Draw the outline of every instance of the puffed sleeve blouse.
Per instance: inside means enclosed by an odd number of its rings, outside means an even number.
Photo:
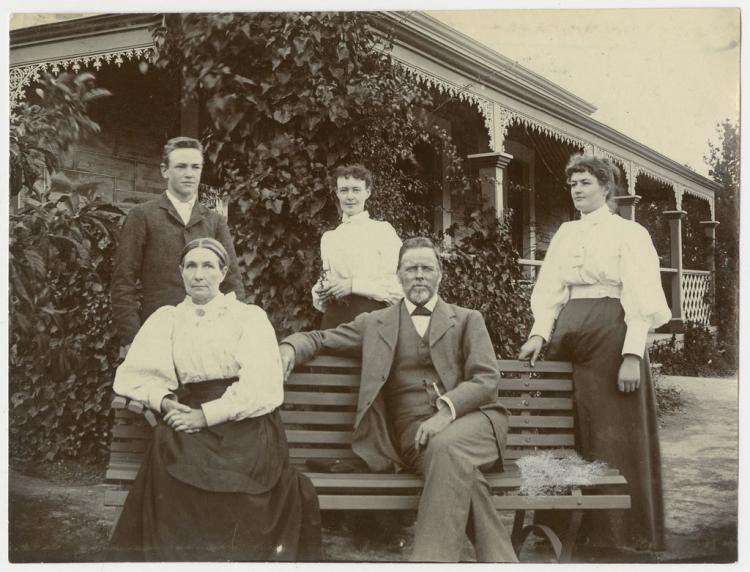
[[[611,213],[606,205],[576,221],[566,222],[558,229],[551,242],[531,297],[531,307],[535,321],[530,336],[538,335],[548,341],[557,316],[570,297],[570,287],[577,285],[602,285],[619,289],[627,330],[622,353],[643,356],[649,330],[665,323],[672,317],[661,285],[659,259],[647,230],[639,224]]]
[[[336,229],[324,233],[321,239],[320,249],[323,268],[336,278],[352,278],[352,293],[393,305],[403,297],[403,292],[397,277],[398,255],[402,243],[395,230],[388,222],[371,219],[367,210],[351,217],[344,215],[342,222]],[[324,308],[317,295],[318,283],[312,293],[314,306],[322,312]]]
[[[179,384],[199,383],[203,381],[238,377],[238,381],[229,386],[220,398],[204,403],[202,407],[208,425],[212,426],[226,421],[261,416],[280,406],[283,400],[283,374],[275,332],[262,308],[237,301],[233,293],[225,295],[220,293],[206,305],[195,305],[189,297],[177,306],[165,306],[153,313],[143,325],[133,341],[125,360],[117,370],[113,388],[116,393],[143,402],[156,411],[160,410],[162,399],[176,390]]]

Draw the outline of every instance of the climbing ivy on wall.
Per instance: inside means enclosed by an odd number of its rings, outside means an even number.
[[[316,313],[311,304],[310,289],[319,275],[319,238],[323,231],[337,225],[338,217],[329,174],[338,163],[363,162],[375,173],[374,194],[367,206],[375,217],[390,221],[401,237],[432,233],[434,211],[432,193],[443,193],[415,158],[415,148],[428,145],[444,164],[451,189],[479,193],[479,185],[468,179],[450,138],[434,125],[433,100],[428,90],[390,59],[388,40],[372,31],[369,14],[351,13],[266,13],[174,15],[157,34],[158,66],[182,78],[187,96],[200,102],[210,121],[205,136],[208,158],[224,190],[231,195],[232,230],[246,286],[252,301],[266,309],[279,335],[316,326]],[[471,218],[471,232],[446,266],[446,296],[456,303],[490,308],[487,296],[492,296],[490,327],[498,348],[508,357],[521,335],[525,322],[517,317],[528,308],[517,284],[519,270],[506,225],[493,219]]]
[[[231,223],[243,276],[252,301],[266,309],[280,334],[312,326],[316,315],[308,294],[318,275],[319,238],[323,231],[335,226],[338,218],[329,175],[338,163],[363,161],[375,174],[374,194],[370,203],[372,216],[389,220],[402,236],[428,231],[432,215],[427,205],[428,184],[415,173],[413,149],[420,141],[441,144],[441,136],[429,127],[430,100],[426,91],[388,58],[386,42],[371,30],[366,13],[230,13],[175,15],[157,35],[160,66],[182,76],[188,97],[200,99],[209,118],[209,128],[205,134],[208,158],[225,191],[230,193],[233,217]]]

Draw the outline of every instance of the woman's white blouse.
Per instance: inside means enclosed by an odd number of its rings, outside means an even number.
[[[320,250],[324,270],[328,271],[328,276],[347,279],[352,279],[352,293],[383,302],[390,305],[399,301],[404,295],[397,277],[398,255],[402,243],[392,226],[387,222],[370,219],[368,211],[350,217],[344,214],[342,222],[335,230],[325,232],[321,238]],[[314,307],[321,311],[325,309],[315,291],[321,286],[320,281],[313,288],[312,294]]]
[[[531,306],[535,322],[530,335],[538,335],[548,341],[555,321],[560,311],[570,298],[570,287],[577,285],[599,285],[621,287],[620,297],[627,329],[622,353],[643,356],[649,329],[666,323],[671,317],[671,311],[666,301],[660,278],[659,259],[647,230],[639,224],[611,213],[606,205],[594,212],[582,216],[581,220],[563,223],[552,239],[531,297]]]
[[[202,408],[209,426],[227,421],[259,416],[271,412],[283,403],[283,374],[275,332],[262,308],[237,301],[233,293],[224,295],[220,293],[206,305],[195,305],[188,296],[180,305],[162,307],[152,314],[139,330],[123,362],[117,370],[113,388],[116,393],[143,402],[156,411],[160,410],[162,399],[177,389],[179,383],[188,384],[211,380],[239,377],[238,381],[229,386],[221,397],[203,404]]]

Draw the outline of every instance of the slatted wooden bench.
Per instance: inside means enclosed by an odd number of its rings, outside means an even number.
[[[514,462],[523,456],[549,449],[557,457],[575,447],[571,364],[563,362],[538,362],[532,370],[526,361],[500,360],[499,367],[503,376],[500,392],[502,400],[511,411],[509,440],[505,458],[505,472],[486,475],[493,490],[493,501],[497,510],[515,512],[512,536],[514,547],[519,551],[530,532],[534,531],[549,539],[558,561],[567,562],[571,557],[584,510],[630,509],[625,479],[616,471],[610,470],[586,486],[574,486],[561,493],[528,497],[518,493],[522,483],[520,470]],[[321,356],[296,369],[286,382],[284,406],[281,413],[290,447],[290,460],[310,477],[318,492],[321,510],[416,510],[422,485],[421,479],[413,474],[317,473],[309,471],[305,463],[308,459],[356,459],[350,447],[350,438],[355,415],[359,382],[359,362],[355,359]],[[111,486],[105,497],[105,505],[122,506],[127,492],[127,486],[135,477],[151,434],[151,425],[157,422],[156,417],[139,403],[116,397],[113,402],[115,415],[109,465],[106,477]],[[569,515],[567,532],[560,538],[549,528],[525,523],[526,513],[542,509],[560,509]]]

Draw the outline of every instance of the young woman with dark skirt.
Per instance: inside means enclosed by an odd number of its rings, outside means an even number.
[[[534,323],[529,338],[520,351],[519,359],[531,359],[532,365],[547,342],[546,359],[572,361],[578,434],[577,447],[587,461],[599,460],[620,471],[628,481],[633,508],[626,511],[587,511],[580,534],[590,545],[661,551],[664,541],[664,508],[655,393],[651,377],[646,344],[649,330],[667,322],[671,316],[660,281],[659,260],[648,232],[643,226],[612,213],[608,205],[618,186],[619,171],[609,159],[575,154],[569,161],[566,172],[574,205],[581,214],[580,220],[563,223],[552,239],[531,298]],[[538,519],[551,522],[549,514]]]
[[[401,240],[388,222],[371,219],[365,207],[372,192],[372,176],[369,170],[358,163],[337,167],[332,177],[336,184],[335,192],[342,216],[342,222],[336,229],[325,232],[321,238],[320,251],[324,274],[312,289],[313,306],[323,313],[320,329],[328,329],[353,320],[358,314],[380,309],[397,302],[404,296],[396,275]]]

